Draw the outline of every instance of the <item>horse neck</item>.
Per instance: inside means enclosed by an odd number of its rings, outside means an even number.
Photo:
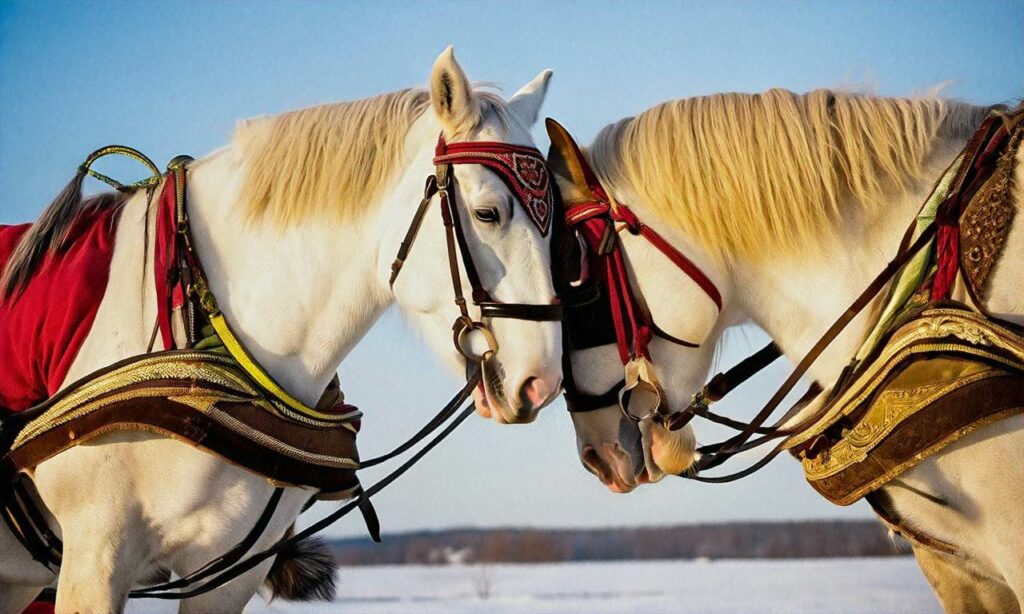
[[[769,334],[794,363],[800,360],[823,334],[854,301],[897,253],[901,241],[936,180],[963,145],[963,139],[943,140],[935,146],[925,168],[924,179],[906,190],[895,186],[889,190],[884,200],[890,206],[872,211],[856,202],[846,203],[835,240],[827,244],[756,262],[736,262],[732,268],[732,283],[738,308]],[[873,326],[886,295],[884,289],[874,301],[857,316],[808,370],[811,377],[826,388],[832,385]]]
[[[427,160],[407,167],[393,188],[355,220],[309,219],[283,229],[261,220],[251,220],[236,199],[245,174],[242,162],[229,148],[199,162],[190,170],[188,192],[190,218],[198,252],[213,291],[234,332],[262,366],[289,392],[308,404],[315,403],[344,358],[393,300],[383,261],[390,262],[391,222],[403,202],[408,209],[419,199],[423,177],[433,169],[429,164],[429,147],[423,146]]]

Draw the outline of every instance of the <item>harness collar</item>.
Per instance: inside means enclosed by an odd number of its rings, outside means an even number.
[[[259,385],[282,413],[300,422],[312,421],[323,424],[335,424],[349,421],[356,408],[341,401],[334,407],[312,407],[290,394],[260,365],[232,330],[218,304],[196,251],[187,210],[186,189],[187,164],[193,159],[187,156],[178,156],[169,163],[167,180],[161,195],[157,217],[157,240],[154,277],[158,301],[157,326],[167,349],[176,347],[171,324],[173,311],[180,308],[188,347],[207,342],[203,337],[216,337],[229,354],[254,382]]]

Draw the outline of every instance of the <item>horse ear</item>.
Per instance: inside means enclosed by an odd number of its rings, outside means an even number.
[[[517,115],[528,127],[532,127],[538,119],[539,111],[545,98],[548,84],[553,73],[551,69],[545,69],[536,77],[517,91],[508,102],[509,109]]]
[[[432,106],[447,134],[454,134],[466,131],[477,125],[481,118],[481,110],[469,80],[454,56],[453,48],[449,46],[436,60],[433,67],[430,82],[430,95]]]
[[[564,127],[552,118],[547,118],[545,122],[550,141],[550,145],[547,158],[548,164],[558,184],[563,200],[569,201],[594,199],[590,187],[590,176],[582,152],[572,137]]]

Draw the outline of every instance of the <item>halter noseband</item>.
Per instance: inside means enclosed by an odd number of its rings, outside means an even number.
[[[461,221],[455,192],[453,166],[459,164],[480,164],[492,170],[507,185],[543,236],[547,236],[554,208],[554,199],[547,166],[538,149],[497,142],[462,142],[448,145],[442,134],[438,140],[433,161],[437,170],[427,179],[424,194],[391,267],[390,286],[394,286],[417,235],[427,210],[435,195],[439,196],[442,220],[445,228],[447,253],[455,303],[460,313],[453,325],[453,342],[460,353],[470,361],[481,361],[498,351],[498,343],[487,324],[473,319],[469,314],[459,271],[459,252],[472,292],[472,302],[480,308],[482,318],[506,318],[533,321],[562,321],[564,307],[559,303],[548,304],[506,303],[494,300],[482,284]],[[474,355],[469,348],[468,337],[472,331],[480,331],[490,348],[481,356]]]

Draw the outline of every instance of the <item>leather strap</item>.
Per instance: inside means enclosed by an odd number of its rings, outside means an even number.
[[[438,189],[436,176],[432,175],[427,178],[423,197],[418,206],[411,223],[401,243],[396,257],[391,266],[391,273],[388,285],[393,286],[405,262],[422,225],[423,219],[432,200]]]
[[[741,471],[723,476],[710,477],[700,476],[699,472],[718,466],[733,456],[751,447],[743,447],[766,421],[822,353],[858,314],[867,306],[901,268],[922,249],[929,244],[936,231],[934,222],[924,229],[918,238],[910,247],[891,261],[862,292],[846,311],[840,316],[818,340],[772,397],[742,431],[727,440],[704,448],[705,453],[685,477],[703,482],[722,483],[736,480],[750,474],[764,466],[785,449],[783,441],[759,461]],[[782,421],[773,425],[774,433],[765,436],[761,443],[796,433],[813,425],[828,410],[826,405],[790,429],[781,428]]]
[[[717,374],[709,381],[704,390],[704,397],[709,401],[718,401],[751,377],[772,363],[782,355],[782,351],[773,341],[754,354],[746,358],[735,366],[724,373]]]
[[[565,377],[566,385],[563,395],[570,413],[584,413],[593,411],[618,404],[620,392],[626,385],[626,379],[621,380],[604,393],[598,394],[589,394],[578,391],[573,382],[571,391],[568,383],[570,379]]]
[[[241,541],[223,555],[209,562],[197,570],[176,580],[135,590],[131,596],[136,598],[151,593],[181,588],[193,582],[223,571],[241,559],[262,535],[278,506],[283,493],[284,489],[279,487],[274,489],[263,510],[251,529]]]
[[[560,321],[564,319],[564,306],[560,303],[546,304],[512,304],[489,301],[477,303],[481,310],[481,316],[491,318],[506,318],[533,321]]]
[[[782,352],[773,341],[760,350],[744,359],[739,363],[725,372],[716,374],[694,397],[690,404],[681,411],[670,414],[665,421],[665,426],[671,430],[678,430],[687,424],[693,417],[698,415],[718,423],[735,428],[735,425],[744,424],[716,414],[708,409],[709,405],[720,400],[751,377],[765,368],[781,356]],[[756,432],[763,433],[769,431],[759,427]]]
[[[453,420],[437,435],[405,462],[385,477],[334,512],[301,531],[282,539],[267,549],[236,562],[227,569],[196,587],[186,590],[166,590],[147,592],[140,594],[138,590],[130,593],[130,597],[176,600],[189,598],[207,593],[220,587],[295,544],[316,534],[357,509],[365,509],[370,499],[388,486],[413,466],[442,441],[452,434],[474,411],[474,407],[470,405],[454,416]],[[479,365],[470,376],[466,385],[449,403],[457,406],[469,398],[470,393],[479,380]],[[181,578],[189,586],[196,584],[201,578]]]
[[[865,499],[879,518],[889,529],[905,538],[912,543],[933,550],[957,557],[963,557],[964,553],[959,548],[948,542],[934,537],[914,528],[901,517],[892,505],[889,496],[882,490],[877,490],[866,495]]]
[[[610,212],[613,220],[624,223],[627,230],[632,234],[642,236],[655,247],[685,274],[693,280],[708,296],[716,305],[718,309],[722,310],[722,299],[720,293],[714,283],[704,274],[702,270],[681,252],[668,243],[660,234],[639,220],[635,213],[627,205],[619,204]]]

